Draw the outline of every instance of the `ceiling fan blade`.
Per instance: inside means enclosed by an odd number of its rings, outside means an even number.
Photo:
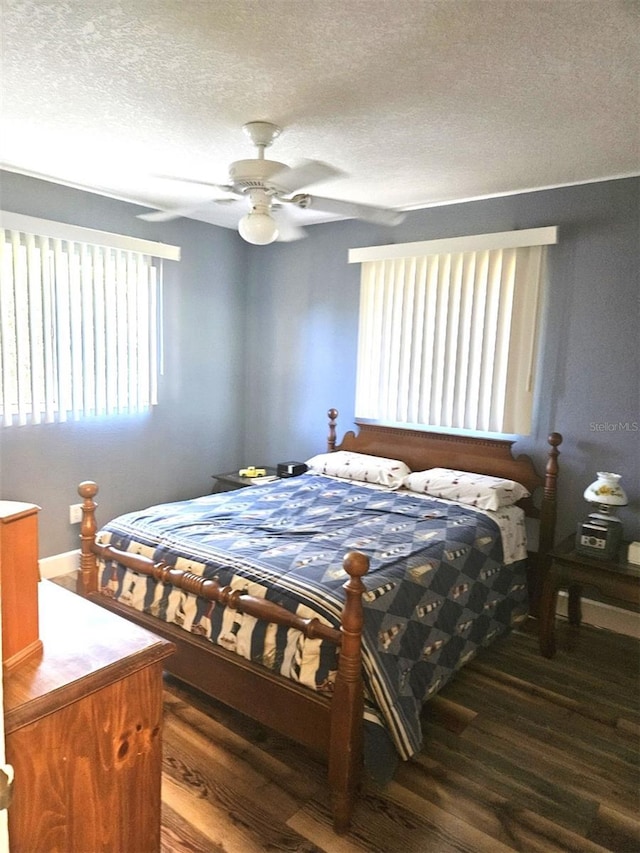
[[[192,206],[185,208],[178,208],[167,210],[158,210],[136,215],[139,219],[150,222],[166,222],[171,221],[189,214],[203,206],[199,205],[196,207]]]
[[[224,193],[235,195],[240,195],[231,184],[221,184],[197,179],[170,175],[158,174],[154,176],[160,179],[192,184],[200,186],[214,188],[219,190]]]
[[[332,199],[323,198],[313,195],[302,195],[294,197],[293,201],[303,208],[313,208],[338,215],[376,224],[391,226],[400,224],[405,219],[405,213],[388,208],[384,208]]]
[[[188,217],[189,215],[207,208],[213,205],[225,205],[239,204],[238,198],[233,197],[228,198],[210,199],[210,200],[186,207],[152,211],[138,215],[137,218],[147,221],[154,222],[168,222],[183,217]]]
[[[281,171],[270,177],[268,182],[269,186],[274,188],[281,194],[288,195],[304,187],[334,178],[342,176],[342,172],[334,167],[320,161],[304,160],[295,166]]]
[[[277,224],[278,232],[277,242],[292,242],[304,238],[308,235],[305,230],[292,220],[284,209],[280,208],[276,209],[272,209],[272,214]]]

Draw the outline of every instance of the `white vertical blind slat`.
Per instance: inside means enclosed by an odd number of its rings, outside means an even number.
[[[465,253],[463,257],[460,291],[460,313],[458,339],[457,368],[455,374],[455,382],[454,405],[452,423],[457,424],[464,423],[465,419],[466,390],[470,366],[471,352],[470,344],[473,297],[473,283],[476,257],[474,253]]]
[[[418,416],[420,401],[420,394],[422,371],[421,351],[424,332],[424,320],[426,300],[426,268],[423,259],[413,259],[412,266],[412,273],[414,277],[414,292],[411,319],[412,324],[411,335],[410,361],[407,371],[405,392],[407,400],[405,416],[405,422],[415,422]]]
[[[39,253],[40,269],[42,280],[43,318],[43,332],[44,382],[45,394],[43,407],[45,412],[45,419],[47,423],[54,423],[58,406],[57,379],[58,367],[56,351],[56,345],[55,290],[54,285],[55,277],[53,252],[46,237],[37,237]]]
[[[106,346],[107,334],[106,311],[105,280],[106,274],[104,249],[97,246],[91,246],[91,259],[93,274],[92,280],[94,301],[93,326],[94,330],[94,342],[96,415],[102,416],[108,412],[107,384],[107,351]]]
[[[13,419],[13,413],[11,402],[14,398],[12,385],[12,378],[15,367],[15,361],[12,357],[13,335],[13,300],[12,296],[13,266],[13,251],[11,242],[3,240],[0,250],[1,275],[0,280],[0,322],[3,328],[9,331],[0,337],[0,360],[2,387],[1,391],[3,411],[3,425],[9,425]]]
[[[502,266],[502,252],[498,250],[489,253],[486,284],[486,297],[484,314],[479,397],[479,406],[477,428],[484,431],[491,431],[491,410],[493,390],[493,362],[498,331],[497,324]]]
[[[14,386],[17,405],[17,424],[22,425],[26,424],[29,402],[29,386],[25,387],[24,379],[25,375],[25,364],[23,359],[27,357],[28,343],[25,339],[25,330],[24,325],[25,315],[20,296],[26,292],[26,268],[24,248],[21,243],[19,233],[12,232],[12,248],[13,270],[12,287],[8,287],[3,295],[7,300],[7,306],[13,329],[13,337],[8,354],[9,373],[8,377],[9,387]]]
[[[397,389],[396,418],[401,421],[406,421],[408,413],[413,343],[413,318],[415,307],[416,286],[415,265],[411,258],[403,264],[401,275],[402,304],[400,321],[401,325],[401,333]]]
[[[91,249],[88,245],[84,244],[80,246],[81,258],[81,315],[80,324],[82,332],[81,344],[82,348],[82,361],[83,371],[82,380],[84,396],[84,415],[94,415],[97,409],[96,394],[96,373],[95,356],[96,350],[94,316],[95,308],[93,297],[93,282],[95,274]]]
[[[67,253],[63,252],[61,239],[52,240],[53,247],[55,270],[54,286],[55,290],[54,304],[56,336],[56,357],[57,367],[56,376],[57,418],[59,422],[65,422],[68,418],[68,414],[72,409],[72,389],[69,380],[71,373],[70,353],[71,349],[70,320],[69,289],[69,259]]]
[[[504,430],[504,415],[507,398],[506,393],[507,376],[509,356],[509,342],[511,335],[511,319],[513,308],[513,294],[515,278],[515,250],[508,249],[503,252],[498,311],[496,318],[497,337],[495,345],[493,363],[493,389],[491,411],[491,431],[500,432]]]
[[[106,389],[106,406],[107,412],[118,412],[117,357],[117,296],[114,285],[117,273],[116,262],[111,250],[103,249],[105,276],[105,367]]]
[[[523,431],[523,425],[531,420],[533,412],[535,362],[539,337],[539,318],[541,295],[540,288],[536,285],[543,278],[544,264],[544,248],[535,246],[517,253],[513,300],[512,330],[509,344],[508,367],[506,384],[505,429],[517,433]]]
[[[429,423],[433,380],[434,375],[433,366],[434,357],[433,351],[435,336],[438,266],[438,257],[424,259],[425,271],[425,320],[421,345],[421,353],[422,369],[420,379],[420,398],[419,423]]]
[[[442,424],[448,426],[453,426],[454,421],[455,391],[458,363],[457,359],[458,351],[458,342],[460,331],[460,309],[462,272],[464,263],[464,256],[458,253],[452,257],[449,276],[449,285],[443,371]]]
[[[162,324],[160,320],[162,313],[162,263],[159,268],[151,264],[148,287],[148,310],[145,316],[149,325],[148,339],[149,343],[148,361],[149,381],[149,399],[145,402],[147,406],[156,405],[158,401],[158,371],[154,368],[157,364],[161,373],[163,372],[162,356],[163,352],[162,341]]]
[[[2,404],[2,424],[6,424],[8,394],[7,393],[8,369],[5,369],[5,347],[8,345],[5,339],[9,335],[3,334],[0,338],[0,397]],[[6,246],[4,238],[0,242],[0,330],[5,324],[8,328],[8,319],[5,315],[6,311],[6,307],[3,292],[3,282],[8,281],[8,276],[5,266],[7,262],[7,257],[10,253]]]
[[[68,253],[69,263],[69,314],[71,349],[71,395],[73,420],[78,421],[85,410],[85,386],[83,378],[84,373],[82,331],[82,292],[81,281],[82,277],[81,262],[79,251],[80,247],[75,244],[70,244]]]
[[[44,409],[42,404],[45,398],[45,370],[43,341],[44,329],[44,323],[42,289],[42,269],[41,258],[34,235],[26,235],[25,243],[27,259],[27,280],[29,311],[29,322],[30,352],[29,356],[30,370],[31,403],[30,407],[32,423],[37,424],[41,422]]]

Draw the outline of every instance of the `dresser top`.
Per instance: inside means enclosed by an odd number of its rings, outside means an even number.
[[[43,646],[42,655],[32,656],[5,674],[3,680],[5,716],[5,728],[8,732],[49,714],[88,694],[167,657],[175,650],[173,644],[111,612],[47,580],[39,581],[39,633]]]
[[[16,501],[0,500],[0,523],[12,520],[23,515],[27,515],[40,510],[40,507],[34,504]]]

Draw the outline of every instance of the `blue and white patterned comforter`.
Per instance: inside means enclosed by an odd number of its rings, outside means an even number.
[[[370,557],[370,570],[365,577],[363,655],[369,714],[381,718],[400,756],[406,759],[421,748],[420,711],[425,700],[436,693],[479,648],[506,631],[527,613],[525,561],[513,561],[513,533],[509,545],[509,565],[505,564],[500,526],[515,515],[515,531],[525,530],[518,508],[494,514],[412,493],[389,491],[309,473],[298,477],[188,501],[160,505],[119,517],[100,531],[98,541],[209,577],[217,576],[221,583],[276,602],[305,617],[316,615],[332,627],[338,627],[347,577],[341,563],[346,552],[356,549]],[[330,691],[336,675],[336,649],[323,641],[306,639],[297,631],[263,623],[109,563],[103,567],[102,592],[200,635],[317,690]]]

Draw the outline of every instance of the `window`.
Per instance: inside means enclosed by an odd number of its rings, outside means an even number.
[[[537,229],[350,250],[349,261],[362,263],[356,390],[356,416],[364,420],[508,434],[529,434],[531,427],[540,306],[546,245],[557,241],[557,228]]]
[[[157,402],[157,385],[160,350],[162,258],[180,259],[178,248],[4,212],[0,245],[0,415],[5,426],[57,422],[94,416],[141,413]]]

